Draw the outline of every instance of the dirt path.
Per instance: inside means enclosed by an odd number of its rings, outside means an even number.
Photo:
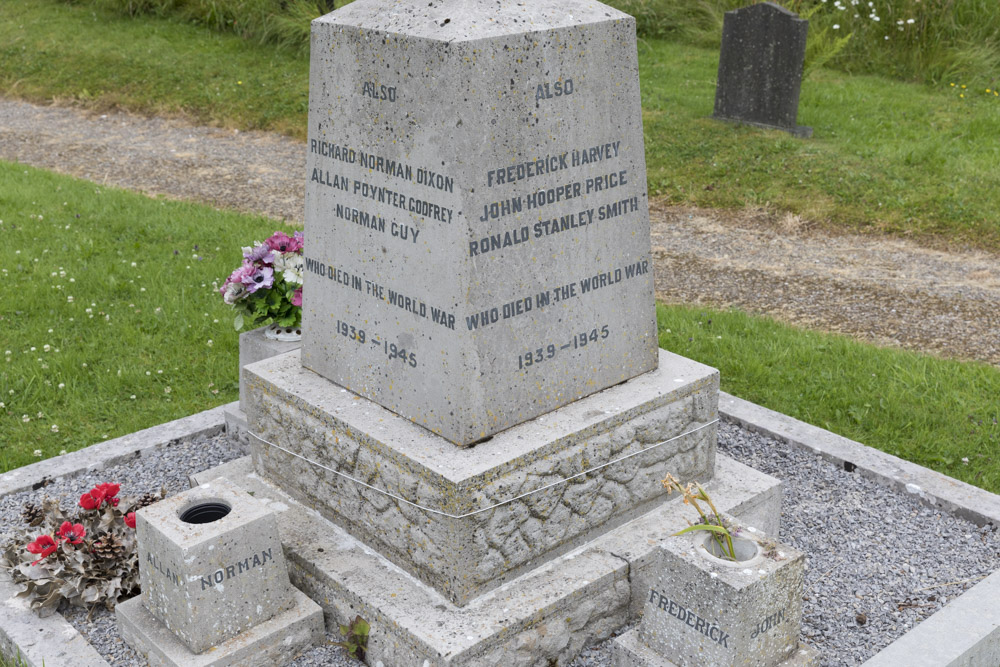
[[[923,248],[907,241],[874,237],[818,233],[790,215],[780,219],[763,212],[735,212],[674,207],[653,203],[651,214],[657,297],[667,302],[739,307],[803,326],[846,334],[862,339],[960,358],[977,359],[1000,365],[1000,256],[974,252],[947,252]],[[299,142],[271,134],[196,127],[177,120],[151,119],[121,113],[98,115],[70,108],[42,107],[0,98],[0,159],[16,161],[116,186],[263,214],[279,219],[302,221],[303,210],[305,146]]]

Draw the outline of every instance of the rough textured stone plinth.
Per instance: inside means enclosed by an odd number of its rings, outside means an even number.
[[[313,22],[307,166],[303,365],[460,445],[464,446],[656,367],[657,351],[645,168],[634,18],[593,0],[532,0],[528,3],[487,0],[358,0]]]
[[[247,366],[248,415],[255,466],[257,471],[460,605],[545,560],[646,511],[666,497],[660,481],[669,472],[687,479],[708,480],[713,474],[717,431],[718,371],[661,350],[658,369],[499,434],[471,449],[457,450],[449,441],[301,367],[296,352]],[[416,507],[335,474],[334,470],[432,511]],[[576,475],[575,479],[511,502],[506,501]]]
[[[706,547],[714,546],[711,534],[701,531],[669,538],[661,545],[654,577],[646,591],[642,622],[639,627],[639,640],[655,652],[682,667],[695,667],[704,664],[763,667],[774,667],[791,657],[797,648],[801,625],[805,556],[800,552],[764,536],[761,530],[730,521],[730,529],[735,535],[737,562],[714,557]]]
[[[222,477],[137,511],[136,519],[142,601],[153,617],[171,631],[194,653],[201,653],[287,610],[293,604],[293,591],[289,581],[273,511]],[[206,502],[231,508],[223,517],[208,523],[191,523],[180,518],[191,508],[205,507]]]
[[[566,664],[588,644],[610,637],[614,631],[637,617],[655,574],[658,548],[667,536],[683,527],[691,509],[674,499],[472,600],[468,605],[458,606],[297,501],[253,472],[248,462],[227,465],[220,470],[280,512],[279,528],[293,583],[324,607],[329,631],[360,614],[371,623],[367,664],[391,667],[426,667],[499,665],[514,667]],[[719,455],[715,477],[706,487],[719,508],[777,533],[781,499],[780,481]],[[214,477],[215,469],[196,475],[201,483]]]
[[[117,605],[116,613],[119,630],[125,640],[153,667],[272,667],[285,664],[312,645],[323,642],[325,633],[322,608],[307,596],[299,591],[293,591],[293,604],[291,608],[201,654],[194,653],[172,632],[147,610],[139,596]]]

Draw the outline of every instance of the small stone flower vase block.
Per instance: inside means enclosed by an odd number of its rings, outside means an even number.
[[[177,636],[194,653],[202,653],[288,610],[295,604],[294,591],[289,581],[274,514],[266,505],[225,479],[220,478],[137,511],[136,523],[143,604],[150,613]]]
[[[793,658],[797,651],[801,626],[804,555],[726,517],[732,532],[737,561],[724,559],[712,535],[704,530],[670,538],[661,546],[659,567],[651,580],[638,633],[639,643],[679,667],[698,665],[773,667]]]

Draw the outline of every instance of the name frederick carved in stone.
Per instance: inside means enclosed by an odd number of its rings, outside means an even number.
[[[255,554],[233,564],[217,570],[206,577],[204,576],[200,578],[201,590],[205,590],[250,570],[255,567],[262,567],[266,562],[273,561],[272,548],[260,552],[260,554]]]
[[[728,641],[730,634],[721,629],[716,622],[705,619],[693,611],[668,598],[658,591],[651,589],[649,602],[654,602],[657,608],[666,612],[697,632],[699,632],[721,646],[728,649]]]

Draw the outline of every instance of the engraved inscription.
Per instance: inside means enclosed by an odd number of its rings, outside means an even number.
[[[169,566],[165,566],[161,560],[149,552],[147,552],[146,562],[152,566],[152,568],[158,572],[176,586],[181,586],[182,582],[181,578],[177,573],[173,572]]]
[[[721,646],[728,649],[729,633],[722,630],[718,623],[703,618],[693,611],[668,598],[658,591],[651,588],[649,602],[655,603],[657,608],[666,612],[689,627],[704,635]]]
[[[541,100],[570,95],[574,92],[574,86],[573,79],[569,78],[564,80],[558,80],[551,83],[547,82],[537,85],[535,96],[536,103]]]
[[[235,563],[219,569],[209,575],[200,577],[200,582],[201,590],[213,587],[229,579],[248,571],[253,568],[262,566],[269,561],[273,561],[272,548],[267,549]]]
[[[366,82],[362,83],[362,95],[378,100],[392,102],[396,102],[397,96],[396,87],[390,86],[380,85],[374,82]]]
[[[776,627],[785,620],[785,610],[781,610],[769,615],[762,621],[756,624],[750,638],[753,639],[760,635],[762,635],[771,629]]]

